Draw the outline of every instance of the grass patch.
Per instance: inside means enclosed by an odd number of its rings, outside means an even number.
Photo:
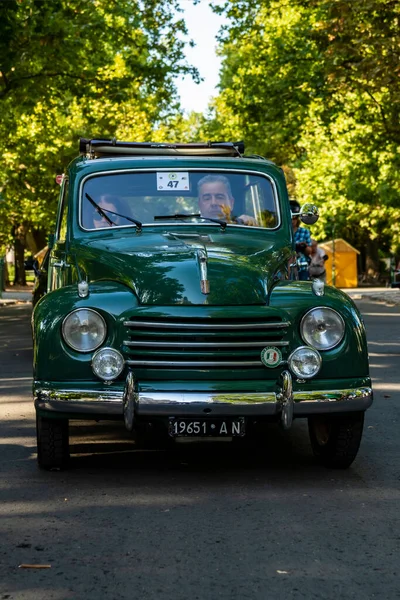
[[[7,265],[9,280],[12,285],[14,281],[15,271],[14,265],[13,265],[9,263]],[[33,283],[35,279],[35,275],[33,270],[27,270],[25,271],[26,281],[28,283]]]

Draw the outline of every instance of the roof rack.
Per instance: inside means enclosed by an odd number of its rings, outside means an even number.
[[[215,142],[193,143],[164,143],[142,142],[125,142],[114,139],[92,139],[80,138],[79,150],[81,154],[85,155],[90,158],[96,158],[108,156],[145,155],[195,156],[222,156],[241,157],[244,152],[244,142]]]
[[[245,155],[243,158],[257,159],[266,161],[269,160],[260,155],[256,154],[252,154],[248,155]]]

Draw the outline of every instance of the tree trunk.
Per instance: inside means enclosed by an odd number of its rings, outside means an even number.
[[[14,285],[26,286],[26,278],[24,264],[25,235],[26,234],[24,225],[17,228],[15,228],[15,238],[14,242],[15,258],[15,270]]]
[[[379,245],[378,240],[374,239],[375,240],[368,239],[366,246],[366,270],[368,277],[378,277],[380,269],[379,252],[378,254]]]
[[[9,287],[10,283],[9,273],[8,266],[6,261],[4,261],[4,270],[3,281],[4,289],[8,287]]]
[[[26,239],[26,246],[30,253],[34,255],[45,247],[47,242],[47,238],[46,233],[42,230],[37,230],[33,229],[33,230],[27,232]]]

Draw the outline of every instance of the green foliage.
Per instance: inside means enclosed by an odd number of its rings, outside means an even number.
[[[0,5],[0,249],[15,238],[28,240],[32,251],[38,250],[54,221],[58,192],[54,178],[76,154],[78,137],[102,136],[141,140],[170,140],[245,139],[248,153],[263,154],[284,167],[290,192],[301,201],[313,201],[320,206],[322,217],[313,232],[319,240],[331,235],[334,221],[335,233],[359,248],[372,239],[383,251],[400,247],[400,228],[397,215],[400,207],[400,126],[398,110],[400,103],[400,39],[399,35],[400,5],[397,0],[229,0],[217,10],[228,15],[229,23],[220,34],[220,53],[223,59],[219,94],[205,115],[193,113],[184,119],[179,113],[174,84],[175,75],[198,73],[187,65],[183,56],[185,23],[175,15],[176,0],[8,0]]]
[[[55,215],[58,191],[54,178],[76,154],[79,137],[114,136],[121,139],[149,140],[160,122],[176,118],[178,104],[174,83],[174,75],[191,73],[197,79],[197,72],[187,65],[183,55],[185,27],[183,20],[175,16],[176,1],[162,0],[10,0],[0,4],[0,150],[2,157],[0,165],[0,190],[4,199],[0,204],[0,247],[9,243],[18,229],[20,238],[29,232],[35,235],[51,228]]]
[[[397,0],[350,0],[229,0],[221,10],[231,19],[220,37],[220,50],[223,60],[220,94],[214,101],[211,118],[199,125],[203,137],[245,139],[248,152],[262,154],[282,165],[290,179],[290,194],[296,194],[299,200],[316,202],[321,208],[322,220],[315,230],[317,237],[322,238],[329,234],[333,216],[336,234],[359,246],[374,238],[381,248],[394,251],[400,244],[400,232],[396,213],[400,206],[399,154],[400,128],[398,109],[400,102],[400,39],[399,35],[400,5]]]

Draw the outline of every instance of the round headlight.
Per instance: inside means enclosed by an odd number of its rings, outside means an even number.
[[[288,365],[290,369],[296,377],[304,379],[309,379],[315,376],[319,372],[321,365],[321,357],[317,350],[313,348],[305,346],[301,346],[292,352],[288,359]]]
[[[102,348],[95,353],[92,360],[92,369],[96,376],[105,381],[110,381],[117,378],[124,368],[125,364],[123,356],[117,350],[110,348]]]
[[[300,327],[300,333],[305,343],[319,350],[328,350],[334,347],[340,343],[344,337],[345,327],[343,318],[334,309],[323,307],[318,307],[310,310],[302,319]]]
[[[106,324],[102,316],[92,309],[77,309],[69,314],[64,320],[62,326],[62,333],[65,341],[70,347],[79,352],[91,352],[100,346],[104,341],[106,337]]]

